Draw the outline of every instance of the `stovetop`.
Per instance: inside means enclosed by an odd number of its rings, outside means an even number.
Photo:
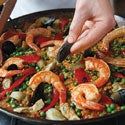
[[[16,119],[5,114],[0,112],[0,125],[34,125],[32,123],[30,124],[26,122],[22,121],[18,119]],[[124,116],[120,116],[115,118],[104,120],[102,121],[89,124],[84,124],[87,125],[125,125],[125,114]],[[36,123],[35,125],[37,125]]]

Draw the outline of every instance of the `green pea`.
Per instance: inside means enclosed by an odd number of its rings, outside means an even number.
[[[107,107],[107,112],[110,113],[112,112],[112,109],[109,107]]]
[[[113,114],[117,111],[115,110],[111,111],[111,113]]]
[[[46,104],[50,104],[51,100],[49,97],[45,102]]]
[[[11,106],[12,108],[16,108],[18,106],[14,103],[12,103]]]
[[[115,104],[111,104],[110,107],[111,110],[114,110],[115,108]]]
[[[71,102],[70,107],[75,108],[75,104],[73,102],[72,104]]]
[[[124,84],[125,84],[125,78],[122,78],[121,82]]]
[[[23,84],[22,89],[24,90],[28,87],[27,84]]]
[[[125,110],[125,106],[121,106],[121,110]]]
[[[76,86],[79,84],[76,82],[74,82],[73,85]]]
[[[77,116],[81,117],[80,116],[82,115],[81,112],[77,112],[77,114],[76,112]]]
[[[45,118],[46,117],[46,113],[42,111],[41,110],[40,115],[41,117]]]
[[[77,108],[74,110],[77,112],[81,112],[81,110]]]

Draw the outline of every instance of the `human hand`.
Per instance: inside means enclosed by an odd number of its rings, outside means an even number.
[[[71,48],[71,53],[77,53],[81,51],[83,51],[87,49],[92,46],[100,40],[101,40],[104,35],[112,29],[115,25],[115,21],[111,6],[109,0],[89,0],[91,1],[85,0],[77,0],[76,5],[75,13],[71,24],[69,34],[67,38],[67,39],[69,43],[73,43],[74,42],[73,46]]]

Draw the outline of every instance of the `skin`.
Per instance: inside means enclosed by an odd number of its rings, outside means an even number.
[[[75,12],[70,28],[69,34],[66,39],[67,39],[69,43],[74,43],[72,47],[71,48],[71,53],[77,53],[85,50],[97,43],[100,40],[115,26],[115,21],[112,10],[109,0],[89,0],[91,1],[85,0],[77,0],[76,3],[76,7]]]

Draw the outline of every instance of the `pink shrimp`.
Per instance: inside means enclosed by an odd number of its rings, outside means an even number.
[[[29,82],[29,88],[30,86],[32,90],[35,91],[39,84],[42,83],[46,82],[53,85],[55,88],[59,93],[60,103],[62,103],[60,104],[65,103],[66,99],[66,89],[62,82],[61,81],[59,77],[60,76],[58,76],[54,73],[50,71],[41,71],[37,73],[33,76],[32,77]]]
[[[89,58],[85,58],[85,66],[86,70],[97,70],[99,73],[99,78],[93,82],[97,87],[102,87],[105,83],[106,85],[106,83],[108,80],[110,76],[110,69],[108,65],[107,66],[107,62],[106,64],[103,60],[94,58],[95,57],[87,57]]]
[[[41,35],[45,37],[50,37],[51,35],[51,31],[47,29],[43,28],[35,28],[37,29],[32,29],[29,31],[28,32],[26,37],[26,41],[27,45],[36,51],[39,56],[40,53],[40,49],[34,42],[34,37]]]
[[[100,101],[101,95],[100,96],[99,92],[97,88],[94,84],[88,83],[90,84],[86,83],[88,84],[80,84],[73,89],[71,93],[71,97],[74,102],[83,108],[89,109],[92,110],[103,110],[104,106],[98,103],[99,99]]]

